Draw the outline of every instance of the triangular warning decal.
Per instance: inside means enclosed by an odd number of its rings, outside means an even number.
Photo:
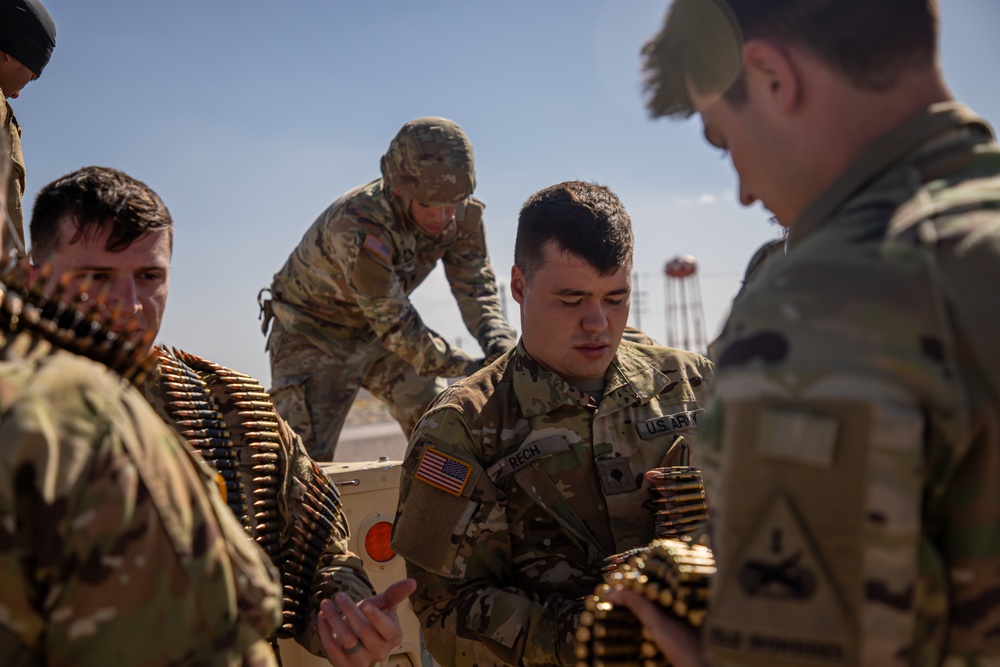
[[[856,634],[841,593],[836,586],[805,525],[787,497],[779,494],[766,505],[754,530],[750,531],[748,540],[735,552],[714,595],[706,627],[706,638],[713,652],[732,653],[750,661],[746,664],[781,664],[822,665],[855,664]]]

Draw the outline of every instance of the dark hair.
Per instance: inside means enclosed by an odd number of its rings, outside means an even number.
[[[531,272],[543,263],[543,246],[549,241],[555,241],[561,249],[581,257],[603,276],[612,274],[623,266],[632,267],[633,238],[631,221],[623,205],[613,191],[602,185],[577,181],[570,181],[551,186],[532,195],[522,207],[519,215],[514,257],[515,264],[529,277]]]
[[[738,107],[747,99],[740,52],[745,41],[758,38],[799,44],[845,75],[859,89],[878,91],[890,90],[908,68],[932,66],[937,55],[938,7],[936,0],[674,0],[661,31],[642,48],[647,108],[652,116],[689,116],[695,112],[687,90],[688,80],[700,93],[723,93],[731,105]]]
[[[110,226],[111,230],[105,248],[112,252],[122,251],[147,232],[162,229],[170,231],[172,248],[172,221],[169,211],[158,195],[145,184],[118,170],[105,167],[88,166],[62,177],[44,186],[37,195],[30,224],[33,254],[37,260],[44,260],[57,250],[59,239],[59,222],[66,216],[71,216],[76,229],[69,243],[95,238]]]

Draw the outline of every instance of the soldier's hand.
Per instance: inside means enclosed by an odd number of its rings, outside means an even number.
[[[329,662],[336,667],[363,667],[385,660],[394,648],[400,644],[404,634],[395,608],[417,588],[414,579],[405,579],[391,585],[384,591],[355,604],[347,594],[339,592],[333,600],[325,600],[321,602],[317,627],[322,646]]]
[[[609,599],[615,604],[625,606],[631,610],[649,632],[652,639],[662,653],[674,667],[710,667],[702,652],[699,641],[692,629],[672,617],[661,608],[643,596],[631,590],[618,587],[610,593]]]

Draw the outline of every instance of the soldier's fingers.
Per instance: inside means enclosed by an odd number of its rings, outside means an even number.
[[[390,611],[386,612],[367,601],[363,601],[358,607],[364,613],[370,624],[378,633],[379,637],[387,642],[391,645],[395,645],[402,641],[402,631],[400,622],[394,608]]]
[[[386,588],[382,593],[369,599],[380,609],[385,612],[390,612],[416,590],[416,580],[408,578],[395,583]]]
[[[335,597],[335,601],[347,623],[365,645],[366,649],[380,660],[385,658],[402,639],[402,631],[397,617],[394,610],[388,614],[377,607],[369,598],[356,605],[346,594],[338,593]]]
[[[376,660],[382,659],[370,654],[360,637],[345,624],[333,603],[329,600],[323,600],[321,604],[317,628],[321,644],[328,660],[337,667],[345,667],[355,665],[360,666],[367,665]]]

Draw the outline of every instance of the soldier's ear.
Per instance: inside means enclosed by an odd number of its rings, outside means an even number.
[[[524,299],[524,294],[527,280],[524,272],[518,265],[512,265],[511,274],[510,286],[513,299],[520,305],[523,305]]]

